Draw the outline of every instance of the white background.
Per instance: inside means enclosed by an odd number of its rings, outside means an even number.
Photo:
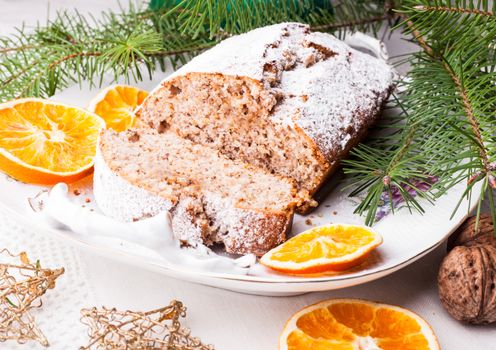
[[[480,327],[463,325],[451,319],[440,304],[437,293],[437,270],[445,251],[444,245],[437,250],[410,266],[386,278],[361,286],[335,291],[309,294],[297,297],[262,297],[239,294],[179,281],[133,267],[114,262],[86,251],[76,251],[89,278],[89,282],[97,301],[97,305],[114,306],[118,308],[142,310],[163,306],[173,298],[181,299],[188,308],[187,325],[192,328],[192,333],[202,338],[204,342],[213,344],[219,350],[263,350],[276,349],[279,334],[286,320],[295,312],[306,305],[326,299],[340,297],[355,297],[399,305],[410,309],[421,315],[431,324],[438,336],[443,349],[455,350],[476,349],[496,349],[496,325]],[[24,21],[29,24],[46,21],[48,10],[52,16],[57,9],[69,9],[76,8],[83,13],[89,11],[97,15],[103,8],[117,8],[117,1],[91,0],[0,0],[0,34],[7,34]],[[393,39],[386,44],[392,54],[409,50],[401,40]],[[52,349],[77,349],[81,344],[60,344],[55,341]],[[9,219],[2,215],[0,219],[0,234],[6,229]],[[0,349],[23,349],[19,345],[0,343]]]

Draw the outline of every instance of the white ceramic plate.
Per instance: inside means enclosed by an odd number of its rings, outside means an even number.
[[[38,218],[29,205],[28,199],[39,193],[44,188],[20,183],[1,174],[0,179],[0,202],[12,215],[31,228],[68,240],[109,258],[132,264],[176,278],[193,282],[245,293],[265,295],[293,295],[307,292],[337,289],[364,283],[380,278],[400,269],[420,258],[441,244],[458,226],[466,217],[471,208],[468,202],[464,203],[451,221],[450,216],[455,205],[464,190],[462,185],[453,188],[449,193],[438,200],[435,206],[425,203],[426,214],[408,213],[407,209],[387,216],[373,227],[384,237],[384,242],[372,257],[370,262],[356,271],[334,275],[315,277],[295,277],[272,273],[259,265],[254,275],[236,274],[230,267],[223,271],[210,272],[204,269],[196,269],[173,262],[158,256],[154,251],[122,240],[77,234],[71,231],[52,228]],[[301,232],[313,226],[331,222],[336,223],[362,223],[363,219],[353,214],[354,204],[344,193],[336,188],[317,211],[306,217],[296,215],[292,234]],[[76,198],[82,206],[87,197],[93,201],[90,191],[83,190],[82,194]],[[474,196],[473,203],[478,199]]]
[[[36,229],[71,241],[107,257],[140,266],[145,269],[159,272],[172,277],[212,286],[247,293],[269,295],[290,295],[308,292],[342,288],[367,282],[383,277],[415,261],[435,248],[462,223],[472,208],[468,201],[464,202],[452,219],[450,219],[453,209],[465,189],[465,184],[459,184],[438,200],[435,206],[428,203],[422,203],[426,213],[422,215],[415,212],[411,214],[405,209],[386,216],[373,227],[384,237],[384,242],[372,257],[369,263],[357,270],[348,273],[315,277],[295,277],[273,273],[258,265],[255,274],[240,274],[228,268],[224,271],[218,269],[214,272],[203,269],[195,269],[177,262],[170,261],[151,250],[123,240],[76,234],[68,230],[55,229],[37,219],[28,202],[28,198],[36,196],[43,187],[24,184],[13,180],[0,173],[0,203],[16,217],[26,224]],[[305,217],[296,215],[293,227],[293,235],[314,226],[329,223],[346,223],[363,224],[363,218],[353,214],[356,203],[344,192],[337,187],[315,212]],[[97,92],[83,86],[70,88],[54,100],[84,107]],[[73,199],[83,205],[95,205],[91,193],[91,177],[76,186],[83,189],[83,193]],[[141,84],[148,89],[155,85],[157,80]],[[478,188],[474,188],[473,205],[477,200]],[[90,203],[85,203],[86,198],[92,199]]]

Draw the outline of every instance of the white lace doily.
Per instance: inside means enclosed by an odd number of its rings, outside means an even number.
[[[32,311],[37,324],[50,342],[49,350],[58,350],[77,349],[88,342],[87,327],[80,322],[80,312],[81,308],[96,306],[96,299],[93,293],[84,268],[81,263],[78,250],[54,238],[30,229],[25,229],[0,208],[0,248],[6,248],[13,253],[27,252],[30,260],[39,260],[44,267],[52,268],[65,267],[65,272],[56,282],[56,288],[48,291],[42,298],[43,307]],[[46,349],[34,341],[21,345],[12,340],[0,344],[0,349],[11,350],[21,350]]]

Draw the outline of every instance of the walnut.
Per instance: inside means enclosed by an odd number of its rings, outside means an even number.
[[[496,322],[496,240],[494,236],[493,226],[490,217],[482,217],[478,232],[475,232],[475,218],[468,219],[455,233],[449,244],[450,252],[444,259],[439,270],[438,279],[439,295],[442,303],[446,309],[455,319],[475,324],[480,324]]]
[[[491,243],[496,245],[496,238],[494,235],[494,231],[491,216],[487,215],[481,215],[479,222],[479,229],[475,231],[476,221],[476,217],[471,217],[464,222],[448,239],[448,252],[456,246],[465,245],[470,246],[476,244]]]

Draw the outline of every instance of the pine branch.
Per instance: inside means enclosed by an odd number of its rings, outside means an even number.
[[[238,34],[264,25],[286,21],[304,21],[305,13],[314,10],[314,6],[313,1],[308,0],[298,1],[290,0],[256,1],[216,0],[181,0],[168,11],[167,15],[179,18],[182,23],[179,28],[183,33],[198,37],[201,30],[207,27],[211,39],[221,32],[226,32],[230,34]],[[171,1],[163,1],[162,8],[170,6]]]
[[[483,139],[481,131],[479,122],[478,122],[474,112],[474,109],[468,95],[467,91],[463,85],[460,78],[447,63],[447,62],[443,60],[442,63],[444,67],[447,71],[451,77],[455,85],[456,89],[462,100],[464,110],[467,117],[469,121],[476,141],[478,146],[481,161],[484,168],[485,172],[490,172],[488,151],[485,147],[485,143]]]
[[[0,54],[2,54],[19,51],[23,51],[35,48],[35,46],[33,45],[25,45],[23,46],[14,47],[6,48],[0,48]]]
[[[169,59],[174,65],[184,61],[195,53],[215,44],[216,40],[201,38],[195,40],[182,34],[177,34],[178,22],[162,19],[163,13],[139,9],[131,6],[130,10],[124,14],[106,13],[99,21],[75,13],[61,12],[44,26],[38,26],[29,32],[24,28],[18,29],[16,35],[0,39],[0,78],[3,88],[0,92],[0,101],[27,96],[51,96],[57,91],[74,83],[88,81],[93,85],[100,84],[105,74],[112,74],[116,79],[122,76],[128,81],[142,80],[144,70],[151,75],[158,63],[165,69],[165,59]]]
[[[158,65],[164,71],[168,60],[174,66],[184,63],[197,53],[214,45],[227,36],[277,22],[294,20],[308,23],[322,30],[331,31],[345,29],[376,30],[391,9],[382,1],[336,2],[334,10],[330,7],[316,7],[314,1],[278,0],[247,2],[243,0],[199,0],[187,1],[163,0],[154,2],[157,9],[153,11],[130,5],[129,9],[122,13],[106,12],[101,20],[75,13],[61,12],[44,26],[38,26],[31,30],[20,28],[14,36],[0,38],[0,78],[3,88],[0,92],[0,102],[15,98],[31,96],[48,97],[72,84],[87,81],[93,86],[102,84],[104,76],[113,75],[115,80],[122,76],[127,81],[140,81],[146,71],[150,76]],[[359,15],[361,20],[352,20]]]
[[[352,152],[352,158],[343,161],[344,171],[350,177],[348,187],[353,189],[349,196],[355,197],[366,191],[365,197],[354,212],[361,215],[366,214],[365,223],[371,226],[376,220],[380,202],[385,193],[389,194],[392,213],[397,209],[393,205],[391,194],[393,190],[399,191],[399,195],[410,211],[415,210],[423,212],[421,205],[409,192],[401,191],[406,188],[414,188],[413,182],[422,181],[428,182],[430,177],[426,170],[423,153],[418,151],[413,145],[420,133],[424,132],[417,123],[411,121],[411,117],[402,104],[401,100],[396,98],[388,107],[392,110],[382,118],[381,124],[377,125],[369,142],[358,146]],[[428,192],[418,191],[417,195],[430,202],[434,201],[434,196]]]
[[[490,172],[490,166],[489,159],[478,121],[475,116],[474,109],[469,98],[466,90],[460,78],[445,59],[441,53],[437,53],[429,46],[412,21],[406,17],[405,22],[419,44],[428,55],[442,64],[450,76],[461,99],[466,116],[470,123],[476,141],[479,147],[480,158],[486,174]],[[492,12],[473,9],[458,8],[439,6],[435,7],[429,6],[423,6],[415,6],[415,9],[423,11],[430,10],[444,12],[450,12],[488,16],[493,16]]]
[[[435,49],[441,51],[445,48],[457,48],[466,44],[472,45],[477,44],[487,44],[494,43],[496,35],[492,29],[496,21],[496,17],[494,14],[496,10],[496,2],[490,7],[490,2],[486,1],[466,0],[467,1],[459,0],[451,1],[451,6],[445,6],[447,1],[435,0],[404,0],[405,5],[401,11],[402,16],[407,17],[411,22],[415,24],[415,28],[418,32],[416,37],[422,37]],[[469,42],[475,38],[478,38],[477,43]]]
[[[338,29],[347,28],[347,29],[362,25],[378,23],[382,23],[386,19],[390,18],[390,15],[386,13],[386,14],[379,15],[363,18],[342,22],[326,24],[316,25],[312,26],[312,30],[317,31],[333,31]]]
[[[333,6],[334,20],[330,21],[326,19],[324,23],[320,20],[314,20],[309,22],[313,31],[321,31],[332,32],[336,34],[342,38],[347,31],[359,31],[372,33],[376,35],[383,24],[385,20],[392,20],[395,16],[393,11],[394,7],[391,1],[353,1],[353,2],[341,0],[332,2]]]
[[[462,115],[467,119],[468,124],[465,128],[466,122],[459,120],[452,121],[451,126],[456,132],[464,136],[466,141],[464,148],[469,151],[448,161],[445,160],[444,179],[439,183],[445,187],[441,189],[440,194],[444,193],[461,179],[468,177],[468,190],[465,196],[469,197],[474,183],[482,180],[482,194],[479,200],[477,214],[480,215],[480,208],[485,194],[492,196],[491,188],[496,188],[493,174],[494,170],[491,161],[496,156],[495,142],[487,142],[486,137],[490,139],[496,127],[494,116],[496,112],[496,105],[493,100],[496,95],[496,88],[494,82],[495,74],[489,72],[494,72],[496,65],[489,45],[495,40],[496,24],[493,12],[487,11],[487,3],[483,10],[471,8],[463,8],[457,3],[458,7],[446,7],[440,6],[434,7],[436,12],[456,14],[457,24],[463,23],[461,15],[466,21],[468,16],[475,17],[474,21],[478,21],[481,16],[490,16],[487,20],[479,23],[477,31],[466,30],[474,28],[471,24],[448,29],[460,33],[463,29],[463,35],[458,38],[458,42],[452,43],[443,39],[442,46],[437,42],[441,36],[435,35],[430,37],[438,49],[433,49],[420,34],[418,27],[425,22],[415,25],[408,17],[406,23],[427,55],[433,60],[438,61],[452,81],[453,99],[463,111]],[[494,202],[490,200],[491,212],[495,214]],[[470,91],[472,81],[479,90]],[[426,11],[423,7],[416,6],[415,9]],[[493,97],[492,102],[486,98],[488,94]],[[423,29],[427,36],[431,33]],[[460,41],[464,43],[461,50]],[[454,118],[448,113],[448,118]],[[481,36],[483,40],[476,40]]]
[[[449,6],[432,6],[418,5],[414,7],[416,10],[423,11],[447,12],[452,12],[470,14],[474,14],[478,15],[491,17],[495,14],[491,11],[485,11],[477,9],[471,8],[447,7]]]
[[[80,52],[78,53],[73,53],[65,56],[52,62],[48,65],[48,69],[53,69],[57,66],[58,66],[67,61],[83,57],[98,57],[102,55],[102,53],[100,52]]]
[[[464,196],[468,199],[476,182],[481,182],[482,192],[492,196],[491,189],[496,183],[494,174],[496,166],[496,118],[496,72],[493,46],[496,38],[496,20],[487,2],[454,1],[451,7],[442,6],[442,1],[430,1],[425,5],[418,5],[418,1],[406,1],[407,5],[401,13],[405,33],[410,34],[423,50],[409,59],[412,66],[408,81],[403,82],[403,89],[407,91],[400,96],[396,107],[405,110],[399,117],[402,127],[413,132],[412,137],[405,137],[395,144],[387,137],[371,140],[366,148],[373,147],[376,151],[373,156],[364,157],[362,151],[365,146],[361,146],[354,152],[355,158],[347,163],[347,172],[353,174],[356,169],[365,169],[367,164],[375,186],[358,188],[367,192],[367,197],[357,209],[360,213],[368,211],[367,222],[372,223],[376,209],[373,202],[366,199],[390,191],[389,187],[399,176],[386,166],[387,161],[397,161],[397,167],[426,176],[434,176],[439,180],[429,190],[428,196],[438,197],[463,180],[468,181],[468,186]],[[351,179],[353,185],[364,180],[364,173]],[[370,166],[378,163],[376,158],[385,157],[376,169]],[[490,201],[491,212],[495,214],[494,201]],[[417,190],[417,196],[426,194]],[[481,208],[482,196],[478,204]],[[407,203],[412,199],[404,198]]]
[[[374,1],[332,1],[319,3],[312,0],[297,1],[293,0],[249,1],[223,0],[184,0],[177,3],[166,15],[181,18],[183,25],[179,28],[185,33],[197,36],[197,30],[207,27],[212,38],[220,33],[239,34],[258,27],[276,23],[293,21],[306,23],[310,24],[313,30],[337,32],[341,37],[344,32],[340,29],[345,29],[349,31],[364,31],[377,32],[385,19],[390,19],[393,14],[391,1],[378,0]],[[166,7],[171,2],[164,0],[162,6]]]

